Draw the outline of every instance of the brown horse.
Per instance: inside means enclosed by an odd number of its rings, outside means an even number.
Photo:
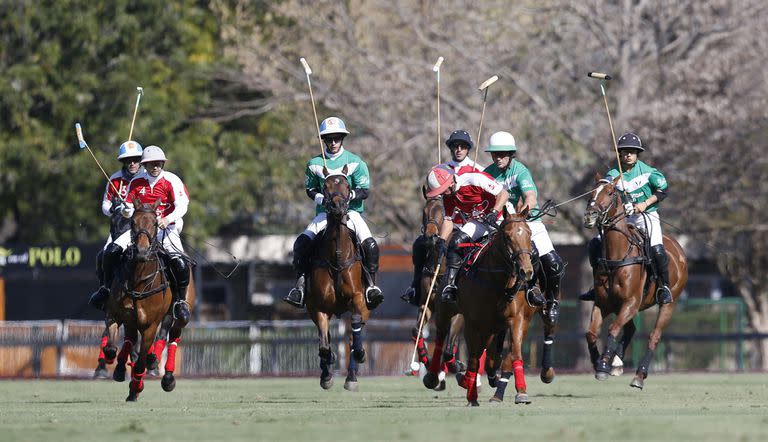
[[[116,338],[117,325],[123,324],[125,332],[125,339],[123,347],[117,357],[117,364],[113,377],[117,380],[124,380],[126,362],[131,351],[141,335],[140,348],[132,369],[132,379],[129,386],[129,394],[125,401],[136,401],[144,386],[143,379],[146,373],[147,354],[155,338],[158,327],[171,306],[172,296],[170,285],[166,277],[162,260],[158,254],[157,231],[158,227],[156,210],[160,202],[159,198],[154,204],[138,204],[131,221],[133,244],[128,250],[122,268],[122,277],[114,279],[107,305],[108,323],[111,333],[111,341]]]
[[[611,370],[611,365],[616,356],[622,357],[635,331],[633,319],[637,313],[656,305],[655,294],[657,285],[648,266],[649,261],[646,257],[644,237],[641,232],[627,221],[622,206],[621,192],[616,188],[617,177],[612,183],[595,175],[597,186],[593,191],[584,214],[584,227],[597,228],[601,238],[603,255],[593,270],[595,294],[595,302],[591,315],[591,321],[586,338],[592,361],[596,371],[595,376],[598,380],[607,379]],[[642,389],[654,351],[673,314],[674,302],[660,306],[654,329],[649,337],[646,353],[637,368],[635,377],[630,385]],[[686,257],[679,243],[671,237],[663,235],[663,244],[669,256],[669,273],[670,287],[675,302],[686,284],[688,277]],[[597,347],[598,334],[604,318],[611,314],[616,314],[616,318],[609,327],[607,341],[603,354],[599,353]],[[619,334],[623,328],[624,333],[619,341]]]
[[[426,326],[436,309],[436,295],[438,291],[438,283],[431,287],[433,278],[438,271],[438,281],[443,277],[445,270],[445,249],[441,253],[439,248],[446,248],[446,242],[438,237],[443,223],[444,215],[444,207],[442,196],[427,198],[426,200],[422,215],[422,235],[414,242],[413,251],[413,259],[416,285],[415,290],[415,297],[418,302],[419,309],[417,318],[424,317],[422,327]],[[449,333],[444,358],[449,362],[444,369],[456,372],[461,365],[456,358],[456,352],[458,337],[463,325],[463,316],[454,308],[445,310],[447,316]],[[418,361],[429,367],[428,354],[424,339],[419,335],[418,322],[412,330],[412,338],[417,340]],[[445,388],[445,383],[442,379],[436,389],[441,390]],[[442,257],[438,263],[438,256]]]
[[[346,176],[348,167],[344,165],[340,174],[330,174],[325,169],[324,194],[325,207],[327,215],[327,227],[317,238],[314,250],[308,286],[309,290],[306,305],[309,314],[318,329],[320,366],[321,370],[320,384],[323,389],[330,389],[333,384],[332,367],[336,359],[330,345],[329,323],[333,315],[340,316],[348,311],[352,313],[350,347],[351,354],[349,359],[348,372],[344,388],[351,391],[356,391],[358,387],[357,373],[359,364],[364,363],[366,358],[362,338],[362,330],[369,316],[369,310],[364,298],[363,273],[360,254],[355,241],[355,233],[347,226],[350,195],[350,185]]]

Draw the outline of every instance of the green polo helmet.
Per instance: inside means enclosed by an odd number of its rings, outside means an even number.
[[[489,144],[485,151],[488,152],[514,152],[517,150],[514,137],[510,133],[503,131],[498,131],[491,135]]]

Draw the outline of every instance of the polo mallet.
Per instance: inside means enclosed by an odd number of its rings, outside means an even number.
[[[121,201],[124,201],[120,195],[119,191],[115,187],[111,181],[108,174],[105,171],[98,160],[95,156],[86,142],[83,136],[82,129],[80,123],[76,123],[75,126],[76,133],[79,143],[79,147],[82,149],[87,149],[100,169],[104,175],[115,194]]]
[[[437,142],[438,164],[442,163],[441,158],[441,130],[440,107],[440,67],[444,59],[441,55],[433,67],[433,71],[436,72],[437,84]]]
[[[478,129],[478,133],[476,141],[477,145],[475,150],[475,154],[474,161],[476,166],[478,154],[480,147],[480,140],[486,106],[488,91],[489,86],[499,80],[499,75],[494,75],[486,80],[479,86],[478,90],[484,91],[483,103],[481,115],[480,124]]]
[[[311,83],[310,76],[313,73],[305,58],[301,57],[300,60],[306,74],[307,81],[311,100],[314,117],[316,123],[316,127],[321,150],[321,154],[323,159],[324,169],[328,170],[327,167],[326,158],[324,152],[324,147],[322,139],[320,132],[319,123],[317,115],[316,110]]]
[[[143,88],[141,87],[137,87],[137,92],[138,92],[135,106],[129,133],[128,141],[132,140],[132,134],[134,127],[135,120],[141,97],[143,96]]]
[[[617,160],[617,164],[620,175],[620,180],[622,184],[622,193],[626,193],[623,177],[623,171],[621,166],[620,157],[618,150],[617,143],[611,117],[604,85],[606,81],[613,79],[610,75],[598,72],[588,72],[588,77],[601,80],[600,87],[609,123],[614,148]]]
[[[423,321],[425,317],[429,302],[431,298],[433,288],[440,270],[440,263],[438,263],[435,270],[435,273],[432,279],[422,313],[419,322],[415,339],[416,339],[410,365],[411,370],[419,370],[419,362],[415,361],[417,350],[419,337],[420,337],[423,325]]]

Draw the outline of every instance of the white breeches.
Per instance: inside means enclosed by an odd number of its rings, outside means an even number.
[[[538,252],[539,256],[543,256],[553,251],[554,247],[547,230],[543,222],[538,220],[527,223],[530,228],[532,233],[531,238]]]
[[[159,229],[157,233],[157,240],[161,243],[163,247],[170,256],[184,255],[184,250],[181,242],[180,235],[183,225],[183,220],[179,220],[168,226],[165,230]],[[119,236],[114,242],[124,250],[125,250],[132,244],[131,231],[130,229]]]
[[[660,223],[660,219],[657,211],[644,213],[637,213],[629,217],[628,216],[628,221],[636,227],[646,233],[649,237],[651,246],[659,245],[663,244],[661,224]]]
[[[474,241],[480,238],[489,233],[490,229],[486,224],[473,219],[462,225],[457,227],[470,237],[472,241]]]
[[[347,227],[353,230],[356,234],[357,239],[361,243],[365,240],[372,237],[372,233],[359,212],[350,210],[348,213]],[[327,224],[327,214],[324,212],[319,214],[312,220],[303,233],[305,235],[313,239],[315,238],[317,234],[326,228]]]
[[[107,246],[113,242],[113,239],[111,233],[110,233],[102,249],[103,250],[104,250],[108,247]]]

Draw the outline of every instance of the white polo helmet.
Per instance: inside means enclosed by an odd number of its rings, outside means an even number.
[[[142,147],[139,143],[135,141],[130,140],[121,144],[119,148],[119,154],[117,158],[119,161],[125,158],[136,157],[142,157]]]
[[[161,161],[165,162],[167,160],[162,149],[160,147],[153,145],[146,147],[143,151],[141,163],[143,164],[148,162]]]
[[[327,117],[320,125],[320,135],[321,137],[327,134],[337,134],[337,133],[346,135],[350,133],[346,128],[346,126],[343,120],[337,117]]]
[[[489,145],[485,150],[487,152],[513,152],[517,150],[515,140],[513,136],[508,132],[502,131],[498,131],[491,135]]]

